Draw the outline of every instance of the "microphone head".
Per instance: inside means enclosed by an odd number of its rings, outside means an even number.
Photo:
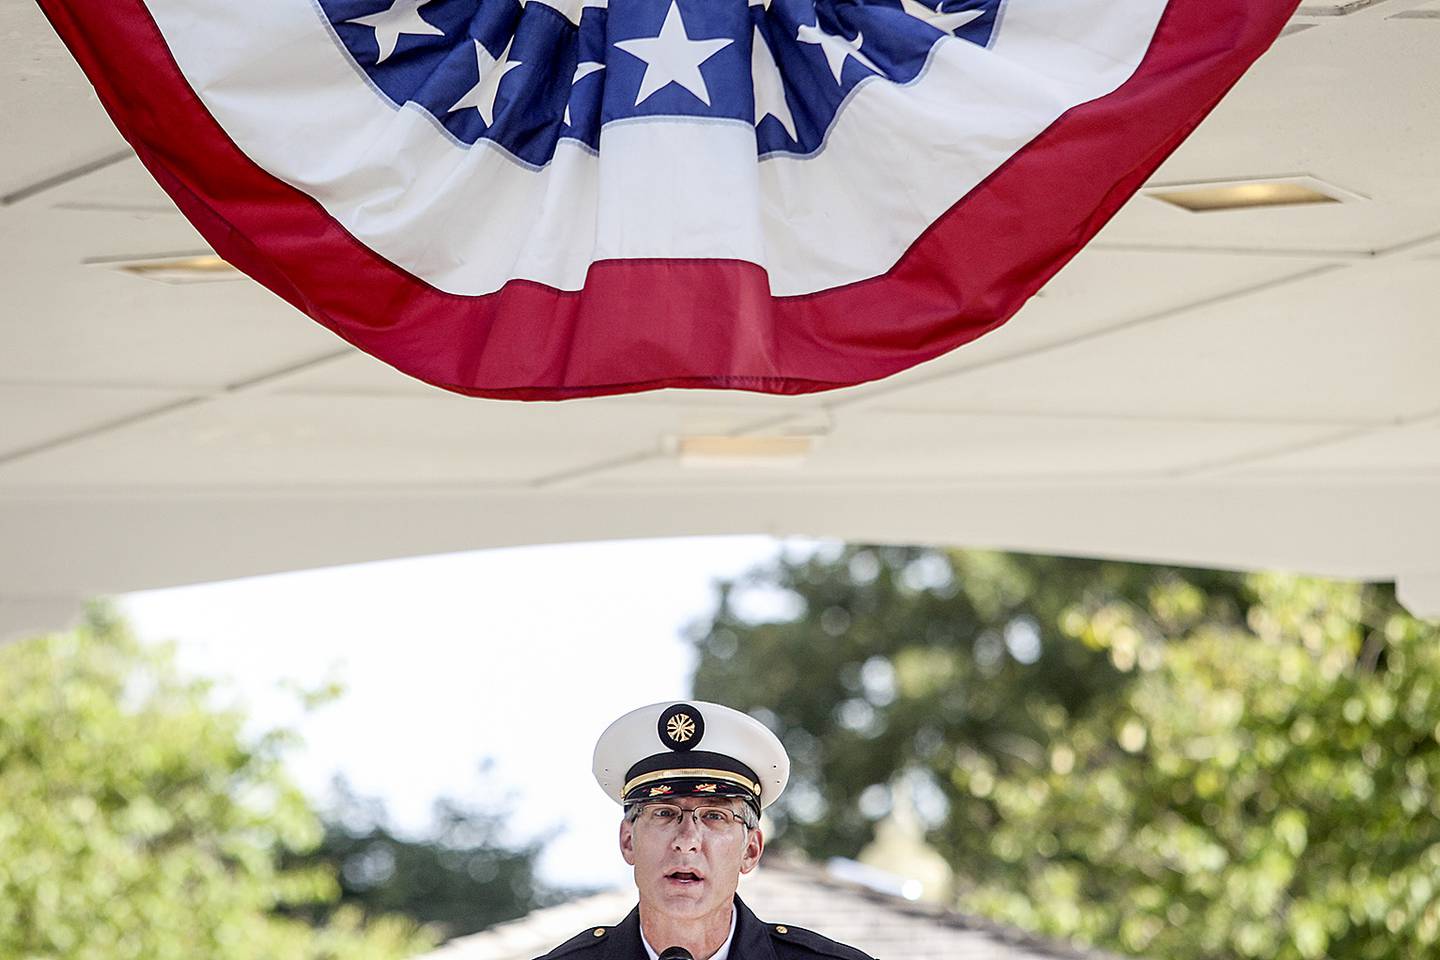
[[[658,956],[658,960],[694,960],[693,956],[687,949],[677,946],[672,946],[662,951]]]

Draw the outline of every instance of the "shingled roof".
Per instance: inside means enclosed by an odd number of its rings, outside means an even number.
[[[1107,960],[1109,955],[1045,941],[1014,928],[894,896],[837,878],[822,868],[789,861],[770,862],[742,880],[740,894],[761,919],[806,927],[855,946],[882,960]],[[448,943],[422,960],[532,960],[585,928],[617,923],[637,902],[633,889],[600,893],[556,907],[539,910],[523,918]]]

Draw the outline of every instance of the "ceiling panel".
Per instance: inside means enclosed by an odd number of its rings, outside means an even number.
[[[384,362],[357,350],[349,353],[288,379],[284,389],[285,393],[328,396],[361,395],[386,395],[420,397],[437,395],[444,391],[402,373]],[[292,323],[315,324],[312,320],[296,311],[292,316]]]
[[[6,55],[0,59],[0,89],[4,89],[3,112],[6,149],[0,152],[0,196],[7,196],[75,167],[125,149],[124,141],[109,123],[87,80],[55,35],[36,4],[28,2],[0,3],[0,36],[6,39]]]
[[[1399,475],[1404,476],[1433,475],[1437,482],[1437,497],[1440,497],[1440,416],[1416,423],[1364,432],[1339,441],[1293,452],[1237,467],[1225,473],[1241,477],[1278,476],[1303,476],[1309,479],[1342,477]]]
[[[1336,269],[1302,284],[1278,288],[1236,302],[1190,312],[996,364],[884,396],[886,408],[1021,411],[1287,421],[1374,422],[1417,415],[1440,405],[1440,336],[1436,335],[1435,268],[1426,261],[1397,260]]]
[[[662,406],[615,402],[543,405],[477,401],[438,392],[429,397],[348,397],[341,399],[251,393],[198,404],[183,411],[0,467],[0,488],[63,488],[105,485],[162,489],[185,485],[231,489],[248,485],[341,485],[445,483],[517,483],[563,473],[617,457],[658,450],[664,437],[680,432],[729,430],[749,422],[742,412],[674,410]]]
[[[711,467],[682,465],[676,456],[666,456],[604,472],[596,481],[608,486],[636,483],[743,484],[747,482],[824,485],[840,481],[894,479],[898,484],[921,480],[1048,479],[1059,483],[1074,478],[1162,476],[1219,460],[1256,454],[1289,445],[1313,442],[1331,433],[1327,427],[1050,416],[1000,416],[853,411],[840,414],[802,466]]]
[[[1258,211],[1190,214],[1149,198],[1139,197],[1118,216],[1110,235],[1126,241],[1317,250],[1381,250],[1434,231],[1440,207],[1440,179],[1433,174],[1440,154],[1440,123],[1433,122],[1440,77],[1434,66],[1438,42],[1434,21],[1359,15],[1320,21],[1317,27],[1280,40],[1153,178],[1154,182],[1183,182],[1308,174],[1369,198],[1366,202]]]
[[[1302,0],[1299,11],[1302,16],[1321,16],[1325,17],[1348,16],[1382,4],[1396,6],[1393,0]]]
[[[60,389],[42,386],[0,384],[0,474],[6,459],[25,449],[172,403],[183,398],[184,394],[155,390],[119,390],[96,388]]]
[[[958,350],[882,380],[824,394],[824,402],[841,405],[889,394],[906,395],[917,385],[967,369],[983,367],[1032,351],[1193,308],[1197,304],[1217,301],[1307,275],[1328,265],[1326,261],[1169,250],[1119,250],[1107,247],[1102,240],[1076,257],[1034,298],[1006,324]]]
[[[1399,4],[1403,8],[1387,15],[1391,19],[1440,19],[1440,0],[1422,0],[1418,3],[1413,0],[1406,4]]]
[[[0,256],[5,264],[6,309],[0,312],[0,382],[98,383],[106,385],[214,387],[243,382],[320,354],[345,349],[344,343],[264,289],[237,274],[235,280],[174,285],[125,274],[114,264],[85,262],[207,249],[199,236],[178,213],[156,212],[169,202],[132,159],[74,183],[0,210]]]

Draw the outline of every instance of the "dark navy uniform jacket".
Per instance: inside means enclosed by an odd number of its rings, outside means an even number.
[[[862,951],[802,928],[759,921],[737,896],[734,901],[737,914],[736,928],[728,960],[820,960],[825,957],[840,960],[874,960]],[[641,940],[638,906],[619,925],[588,929],[557,947],[540,960],[649,960]],[[655,949],[663,951],[669,944],[657,944]]]

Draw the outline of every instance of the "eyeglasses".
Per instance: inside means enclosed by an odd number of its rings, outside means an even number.
[[[701,806],[688,810],[677,805],[664,803],[645,804],[636,819],[645,821],[657,827],[676,829],[682,824],[685,815],[689,814],[696,824],[704,829],[718,833],[725,831],[735,824],[746,824],[743,816],[727,808],[715,806]]]

